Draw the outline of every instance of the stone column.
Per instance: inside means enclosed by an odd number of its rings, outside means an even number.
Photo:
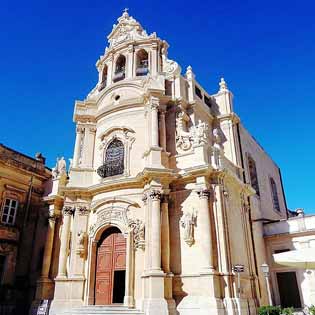
[[[149,245],[150,233],[149,228],[145,228],[145,271],[148,271],[150,267],[150,262],[149,264],[150,258],[150,243]],[[146,192],[143,195],[142,199],[144,207],[145,215],[145,226],[148,227],[150,226],[150,215],[148,207],[148,196]]]
[[[52,253],[54,236],[55,228],[55,223],[56,219],[55,215],[50,215],[48,218],[48,226],[47,237],[46,239],[44,253],[43,262],[41,274],[41,279],[48,279],[49,275]]]
[[[108,59],[107,79],[106,86],[108,87],[112,82],[113,66],[113,55],[111,55]]]
[[[149,194],[151,201],[151,227],[150,240],[151,254],[151,258],[150,271],[161,271],[161,219],[160,204],[161,194],[159,190],[151,190]]]
[[[167,195],[163,195],[161,206],[161,218],[162,216],[161,225],[162,232],[161,235],[162,259],[162,269],[165,273],[169,273],[170,271],[170,244],[169,225],[169,221],[168,206],[169,196]]]
[[[58,273],[57,278],[66,278],[66,269],[67,259],[69,251],[69,240],[70,230],[71,218],[74,212],[74,208],[69,206],[65,206],[63,209],[63,222],[61,236],[60,252],[59,257]]]
[[[128,78],[132,78],[134,76],[133,69],[133,59],[134,49],[132,44],[128,46],[128,50],[127,63],[127,70],[126,77]]]
[[[80,155],[80,148],[82,140],[82,136],[84,131],[84,128],[78,125],[76,129],[76,138],[74,151],[73,160],[73,167],[78,167],[79,163]]]
[[[133,282],[134,278],[134,245],[133,247],[134,238],[133,231],[129,231],[127,237],[126,259],[126,272],[125,287],[124,306],[131,307],[135,306],[134,305],[134,286]]]
[[[153,43],[151,47],[151,67],[150,71],[153,77],[154,76],[157,74],[158,70],[158,53],[158,47],[157,43]]]
[[[151,146],[154,147],[159,147],[159,132],[158,115],[159,99],[154,97],[152,97],[151,100],[151,142]]]
[[[201,261],[201,272],[214,272],[213,253],[213,248],[212,225],[209,204],[210,191],[207,189],[202,189],[197,191],[200,201],[200,209],[198,213],[198,224],[200,232],[200,235],[202,235],[201,242],[201,247],[203,256],[200,257]]]
[[[159,115],[159,123],[160,129],[159,127],[160,135],[160,146],[164,149],[162,150],[166,151],[166,133],[165,116],[165,110],[160,110]]]

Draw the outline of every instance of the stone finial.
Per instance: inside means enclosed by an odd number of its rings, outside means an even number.
[[[227,85],[223,77],[222,77],[219,84],[220,88],[220,91],[227,91],[228,89]]]
[[[186,75],[187,79],[191,79],[195,77],[194,73],[193,72],[192,67],[189,65],[186,70]]]

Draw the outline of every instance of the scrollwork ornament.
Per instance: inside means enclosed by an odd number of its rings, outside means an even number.
[[[129,223],[129,227],[133,230],[134,238],[134,243],[135,249],[140,249],[144,250],[145,248],[145,226],[142,220],[137,219],[135,220],[130,220]]]

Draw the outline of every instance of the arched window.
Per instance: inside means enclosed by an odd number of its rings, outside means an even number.
[[[273,178],[270,178],[270,182],[272,197],[274,208],[275,210],[280,211],[279,199],[278,198],[277,187],[275,182]]]
[[[147,75],[148,71],[148,54],[146,50],[142,49],[137,52],[136,72],[136,76],[140,76]]]
[[[249,156],[248,157],[248,165],[250,180],[251,185],[255,190],[257,195],[260,196],[258,180],[257,172],[256,168],[256,164],[254,160]]]
[[[114,139],[107,147],[107,148],[104,155],[104,162],[102,166],[98,168],[97,172],[99,176],[103,177],[103,178],[116,175],[123,174],[124,172],[124,147],[123,142],[117,139]]]
[[[107,65],[105,65],[102,73],[102,80],[100,85],[99,90],[100,91],[106,87],[107,81],[108,69]]]
[[[125,78],[126,66],[126,59],[124,55],[120,55],[117,59],[116,61],[114,77],[113,76],[113,81],[116,82],[124,79]]]

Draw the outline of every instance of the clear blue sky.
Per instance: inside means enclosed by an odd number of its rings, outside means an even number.
[[[83,99],[96,82],[97,78],[95,63],[107,44],[106,38],[124,7],[128,7],[130,14],[140,21],[148,32],[156,31],[159,37],[167,40],[170,45],[169,57],[179,62],[183,70],[191,64],[198,80],[211,94],[217,92],[219,77],[224,76],[235,97],[235,110],[249,130],[281,168],[289,208],[303,207],[309,212],[315,212],[314,190],[315,164],[314,122],[315,112],[315,42],[314,1],[187,1],[185,6],[183,1],[128,1],[106,0],[89,1],[1,0],[0,5],[0,59],[1,127],[0,142],[8,146],[32,156],[39,150],[45,155],[49,166],[53,166],[56,156],[63,155],[67,158],[72,157],[75,131],[72,119],[74,100]]]

